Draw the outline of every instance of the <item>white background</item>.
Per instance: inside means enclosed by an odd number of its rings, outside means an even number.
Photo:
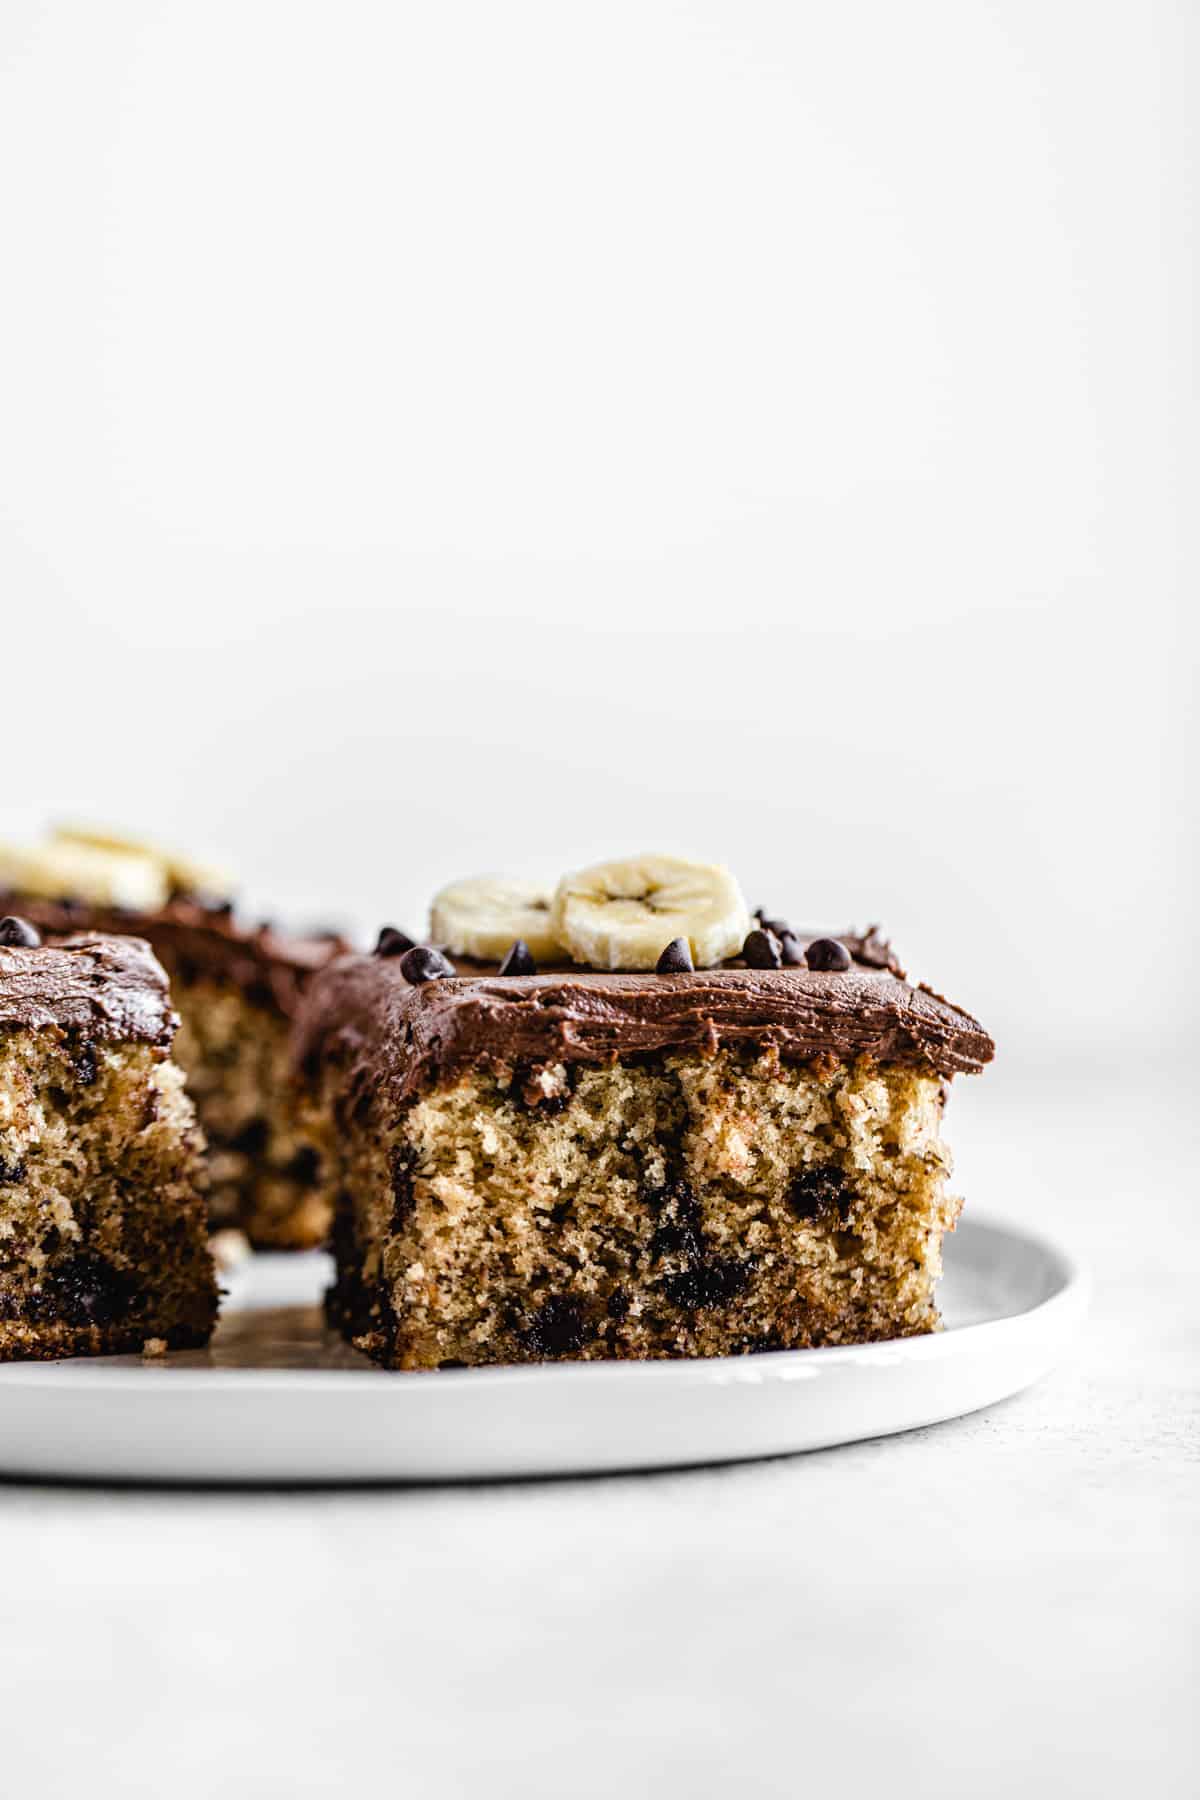
[[[1194,234],[1196,11],[1174,4],[662,4],[8,4],[0,12],[0,659],[8,756],[0,831],[21,832],[51,812],[84,813],[231,853],[256,899],[296,918],[420,924],[431,890],[453,875],[498,867],[556,872],[582,858],[661,845],[732,863],[755,903],[828,927],[882,916],[914,970],[979,1013],[1011,1059],[1173,1054],[1192,1028],[1197,999],[1183,605],[1197,590]]]
[[[1200,14],[1188,0],[996,0],[277,3],[4,1],[0,8],[0,835],[85,813],[232,854],[258,901],[293,917],[416,924],[440,881],[492,866],[546,871],[626,848],[691,848],[734,865],[752,902],[831,926],[882,916],[915,969],[977,1011],[1001,1045],[996,1069],[955,1093],[952,1130],[968,1204],[1059,1233],[1096,1273],[1093,1319],[1068,1367],[1019,1401],[928,1434],[731,1471],[418,1494],[147,1495],[1,1486],[0,1707],[6,1777],[28,1794],[508,1796],[921,1792],[929,1799],[1196,1791],[1197,1389],[1194,1077],[1180,1061],[1197,1028],[1192,611],[1200,583],[1195,122]]]

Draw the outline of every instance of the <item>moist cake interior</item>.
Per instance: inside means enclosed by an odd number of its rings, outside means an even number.
[[[199,1134],[181,1070],[168,1059],[171,1026],[163,974],[141,943],[93,938],[64,949],[0,950],[0,1360],[137,1350],[153,1338],[180,1349],[206,1343],[215,1318],[217,1294],[205,1237]]]

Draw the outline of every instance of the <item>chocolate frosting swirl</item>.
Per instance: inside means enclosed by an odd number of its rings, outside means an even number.
[[[171,1043],[178,1021],[169,1004],[167,977],[147,943],[136,938],[81,934],[48,947],[0,947],[0,1031],[60,1030],[79,1034],[87,1040],[141,1041],[166,1047]]]
[[[68,934],[83,931],[142,937],[149,942],[171,975],[186,980],[202,977],[235,986],[248,997],[291,1017],[308,978],[349,945],[337,935],[299,937],[279,932],[269,924],[249,925],[238,919],[230,908],[210,905],[194,897],[177,896],[156,912],[141,913],[87,903],[34,897],[0,892],[0,913],[17,913],[46,934]]]
[[[785,1059],[842,1061],[862,1056],[928,1066],[943,1077],[980,1070],[994,1055],[993,1042],[974,1018],[922,986],[912,986],[895,972],[899,966],[878,934],[840,934],[856,962],[846,973],[820,973],[801,968],[761,970],[731,967],[668,975],[559,970],[530,977],[502,978],[461,962],[458,976],[410,986],[395,960],[355,955],[341,957],[314,980],[293,1032],[296,1066],[307,1071],[328,1056],[342,1067],[347,1097],[381,1084],[395,1105],[472,1068],[591,1062],[669,1050],[707,1053],[741,1044],[776,1048]]]

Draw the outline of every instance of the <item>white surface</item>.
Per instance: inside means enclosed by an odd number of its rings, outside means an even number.
[[[105,0],[6,0],[0,13],[0,347],[0,600],[4,625],[5,731],[36,750],[37,779],[4,786],[0,833],[49,810],[106,816],[230,853],[268,909],[418,926],[432,891],[454,875],[663,847],[729,860],[759,902],[829,925],[883,915],[918,973],[979,1012],[1010,1055],[1055,1062],[1117,1034],[1147,1055],[1184,1038],[1196,1006],[1192,843],[1176,834],[1196,739],[1185,708],[1200,553],[1196,395],[1196,6],[1177,0],[856,0],[846,7],[781,0],[453,0]],[[1044,963],[1046,922],[1062,915],[1086,958],[1152,922],[1179,951],[1169,983],[1057,984]],[[51,637],[57,651],[50,703],[39,674]]]
[[[211,1353],[187,1353],[149,1361],[128,1357],[0,1367],[0,1474],[136,1480],[281,1482],[473,1479],[574,1474],[723,1462],[828,1447],[942,1421],[1006,1398],[1046,1373],[1072,1338],[1084,1310],[1087,1282],[1060,1248],[999,1226],[967,1222],[947,1246],[943,1301],[946,1330],[936,1336],[877,1345],[673,1363],[587,1364],[405,1375],[343,1365],[348,1359],[320,1331],[318,1305],[329,1275],[325,1257],[257,1258],[244,1267]]]
[[[1001,1065],[984,1082],[957,1085],[949,1115],[967,1204],[1060,1234],[1094,1270],[1097,1290],[1075,1350],[1058,1371],[1012,1402],[923,1432],[782,1460],[687,1472],[450,1489],[196,1493],[0,1485],[4,1574],[0,1669],[6,1788],[25,1793],[190,1799],[363,1791],[529,1800],[656,1795],[894,1794],[929,1800],[1120,1797],[1147,1787],[1166,1800],[1195,1793],[1200,1443],[1195,1085],[1021,1087]]]

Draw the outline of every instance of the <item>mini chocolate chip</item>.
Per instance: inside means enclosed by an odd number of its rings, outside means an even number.
[[[688,938],[678,937],[668,944],[659,957],[655,971],[660,974],[671,974],[695,971]]]
[[[296,1151],[284,1171],[287,1177],[301,1186],[311,1187],[315,1185],[320,1173],[320,1155],[314,1147],[302,1144]]]
[[[380,930],[373,954],[384,957],[403,956],[416,947],[416,942],[404,932],[389,925],[385,925]]]
[[[741,954],[749,967],[759,969],[773,969],[781,966],[782,958],[780,944],[774,933],[766,929],[760,929],[751,932],[745,940]]]
[[[23,918],[11,915],[0,919],[0,946],[29,948],[38,947],[42,944],[41,935],[33,925]]]
[[[786,1200],[794,1216],[801,1221],[828,1220],[835,1216],[843,1222],[848,1218],[853,1192],[841,1171],[831,1165],[811,1165],[800,1170],[794,1177]]]
[[[75,1055],[73,1063],[74,1072],[79,1083],[84,1086],[89,1086],[95,1083],[97,1075],[97,1064],[94,1048],[89,1044],[85,1043],[80,1046]]]
[[[569,1294],[551,1294],[536,1310],[526,1323],[522,1336],[531,1354],[542,1359],[570,1356],[579,1350],[594,1332],[590,1327],[584,1302],[576,1296]]]
[[[255,1117],[227,1140],[229,1149],[251,1156],[260,1155],[266,1148],[269,1137],[269,1127],[265,1118]]]
[[[642,1197],[654,1216],[650,1245],[651,1258],[658,1260],[665,1256],[681,1257],[688,1264],[703,1259],[706,1254],[701,1207],[690,1184],[678,1177],[663,1188],[647,1190]]]
[[[39,1294],[31,1298],[31,1314],[36,1319],[61,1319],[68,1324],[102,1326],[112,1323],[130,1304],[136,1291],[132,1278],[96,1256],[84,1254],[51,1268],[43,1277]]]
[[[500,976],[532,976],[537,974],[536,963],[525,941],[518,938],[511,946],[497,970]]]
[[[664,1277],[660,1289],[671,1304],[685,1310],[701,1310],[726,1305],[743,1293],[756,1271],[757,1259],[752,1256],[740,1261],[730,1258],[712,1260]]]
[[[414,1179],[416,1166],[416,1156],[410,1147],[402,1143],[393,1146],[390,1157],[390,1173],[393,1201],[390,1230],[394,1234],[402,1231],[414,1214],[416,1206]]]
[[[0,1186],[9,1185],[17,1185],[23,1182],[26,1176],[26,1162],[21,1156],[6,1158],[0,1155]]]
[[[812,941],[808,946],[806,957],[808,969],[821,972],[843,972],[851,967],[851,958],[843,943],[829,938],[820,938]]]
[[[789,928],[778,934],[783,966],[803,966],[805,961],[804,946],[798,935]]]
[[[429,945],[419,945],[411,948],[403,954],[401,961],[401,972],[410,984],[419,985],[430,981],[455,975],[454,964],[441,952]]]
[[[778,938],[782,938],[785,933],[791,933],[793,929],[788,921],[767,916],[762,909],[758,909],[754,915],[757,919],[762,929],[770,932]]]

